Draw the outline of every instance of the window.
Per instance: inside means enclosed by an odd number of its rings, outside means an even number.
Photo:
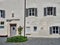
[[[26,9],[26,17],[29,16],[37,16],[37,8],[30,8]]]
[[[0,16],[1,18],[5,18],[5,10],[0,10]]]
[[[14,13],[12,13],[12,17],[14,17]]]
[[[1,21],[0,24],[0,29],[4,28],[4,21]]]
[[[15,30],[15,26],[14,25],[13,30]]]
[[[30,27],[26,27],[26,29],[25,33],[28,35],[32,34],[31,33]]]
[[[60,27],[58,26],[54,26],[50,27],[50,34],[59,34],[60,32],[59,33]]]
[[[4,22],[1,22],[1,25],[4,25]]]
[[[34,25],[34,31],[38,30],[37,29],[36,25],[35,27]]]
[[[51,15],[56,16],[56,7],[48,7],[44,8],[44,16]]]
[[[4,28],[4,26],[0,26],[0,30],[2,28]]]

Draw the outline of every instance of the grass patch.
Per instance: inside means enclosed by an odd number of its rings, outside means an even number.
[[[15,36],[13,37],[7,38],[7,42],[24,42],[28,40],[27,37],[21,36]]]

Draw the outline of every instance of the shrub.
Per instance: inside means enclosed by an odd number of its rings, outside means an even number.
[[[23,29],[20,25],[18,28],[18,32],[20,35],[21,37],[22,29]]]
[[[7,42],[24,42],[28,40],[27,37],[21,36],[15,36],[13,37],[7,38]]]

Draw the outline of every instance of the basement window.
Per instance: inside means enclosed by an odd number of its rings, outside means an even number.
[[[4,28],[4,26],[0,26],[0,29]]]

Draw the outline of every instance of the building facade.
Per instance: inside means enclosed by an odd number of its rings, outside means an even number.
[[[60,1],[58,0],[26,0],[26,5],[24,4],[25,0],[4,0],[0,1],[0,36],[10,36],[8,37],[13,36],[19,35],[18,32],[18,27],[21,26],[23,27],[22,34],[23,36],[24,34],[24,27],[25,27],[25,36],[30,37],[54,37],[52,38],[56,37],[60,37],[60,14],[59,16],[60,12],[60,8],[59,4],[60,6]],[[24,22],[24,15],[25,17],[25,23]],[[25,5],[26,7],[26,12],[25,9]],[[26,24],[24,25],[26,26],[23,25]]]

